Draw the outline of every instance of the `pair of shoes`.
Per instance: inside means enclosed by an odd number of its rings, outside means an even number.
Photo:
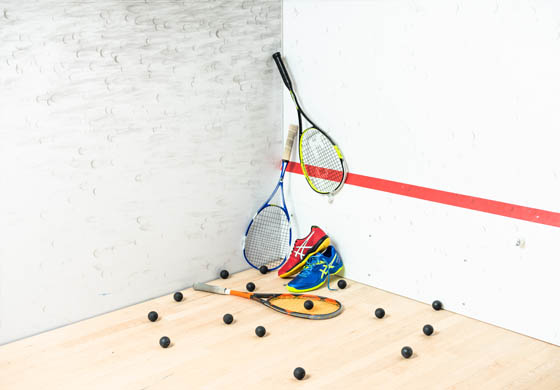
[[[299,272],[299,275],[287,285],[287,289],[292,292],[305,292],[317,289],[327,282],[329,290],[330,288],[330,276],[337,274],[343,271],[343,264],[339,256],[334,247],[330,245],[330,239],[323,230],[316,226],[312,226],[310,233],[304,238],[296,240],[291,254],[285,265],[279,269],[278,275],[283,278],[292,276]]]

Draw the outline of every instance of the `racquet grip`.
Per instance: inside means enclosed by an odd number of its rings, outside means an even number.
[[[283,161],[289,161],[291,154],[293,143],[298,130],[298,126],[296,125],[291,124],[289,127],[288,133],[286,141],[285,147],[282,158]]]
[[[292,90],[292,84],[284,64],[282,60],[280,52],[277,52],[273,54],[273,58],[276,63],[277,66],[282,78],[285,85],[291,92]]]
[[[204,283],[194,283],[193,288],[193,290],[199,291],[203,291],[211,293],[226,295],[228,295],[230,290],[222,287],[209,285]]]
[[[248,299],[251,299],[251,297],[253,294],[254,293],[250,293],[233,290],[230,290],[230,295],[232,295]]]

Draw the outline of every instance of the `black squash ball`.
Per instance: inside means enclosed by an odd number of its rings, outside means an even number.
[[[306,300],[304,303],[304,305],[305,309],[310,310],[314,307],[314,303],[310,300]]]
[[[222,270],[220,273],[220,277],[223,279],[227,279],[229,276],[229,272],[226,270]]]
[[[151,322],[155,322],[158,318],[158,313],[154,311],[150,311],[148,314],[148,318]]]
[[[260,267],[259,270],[261,274],[267,274],[269,270],[267,266],[264,265]]]
[[[337,283],[338,287],[341,289],[345,289],[347,287],[347,283],[344,279],[340,279]]]
[[[248,282],[250,283],[247,283],[246,287],[247,291],[252,292],[254,291],[256,287],[254,283],[252,282]]]
[[[305,377],[306,373],[304,369],[301,367],[297,367],[296,369],[295,367],[293,374],[296,379],[301,380]]]
[[[374,313],[376,317],[380,319],[384,317],[385,316],[385,312],[383,308],[377,308]]]
[[[228,325],[232,323],[234,318],[233,317],[232,315],[228,313],[223,316],[223,320],[225,324],[229,324]]]
[[[432,308],[437,311],[441,310],[443,307],[442,301],[436,300],[432,302]]]
[[[183,294],[180,292],[176,292],[173,297],[176,302],[181,302],[183,299]]]
[[[426,324],[423,328],[423,333],[428,336],[432,335],[434,331],[434,329],[432,325]]]
[[[411,347],[407,346],[406,346],[402,348],[401,351],[402,356],[407,359],[411,357],[413,355],[413,351]]]
[[[168,348],[170,344],[170,340],[169,337],[165,336],[164,336],[160,338],[159,342],[161,347],[164,348]]]

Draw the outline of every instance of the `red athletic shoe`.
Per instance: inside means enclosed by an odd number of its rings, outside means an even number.
[[[296,240],[290,256],[286,263],[279,269],[278,273],[279,277],[284,278],[291,276],[299,272],[303,267],[311,256],[326,249],[330,244],[330,239],[323,230],[316,226],[312,226],[309,234],[304,238]]]

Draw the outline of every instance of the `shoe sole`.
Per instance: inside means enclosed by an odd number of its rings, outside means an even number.
[[[317,289],[323,286],[327,281],[327,279],[325,279],[319,284],[318,285],[311,288],[301,290],[293,288],[288,285],[286,285],[287,290],[291,292],[300,293],[312,291]],[[340,273],[344,270],[344,264],[339,270],[334,273],[330,274],[332,275],[336,275]]]
[[[330,245],[330,237],[326,236],[322,240],[318,241],[311,250],[311,252],[305,256],[303,260],[291,269],[278,277],[282,278],[286,278],[292,276],[300,271],[306,263],[309,258],[315,254],[324,250]]]

